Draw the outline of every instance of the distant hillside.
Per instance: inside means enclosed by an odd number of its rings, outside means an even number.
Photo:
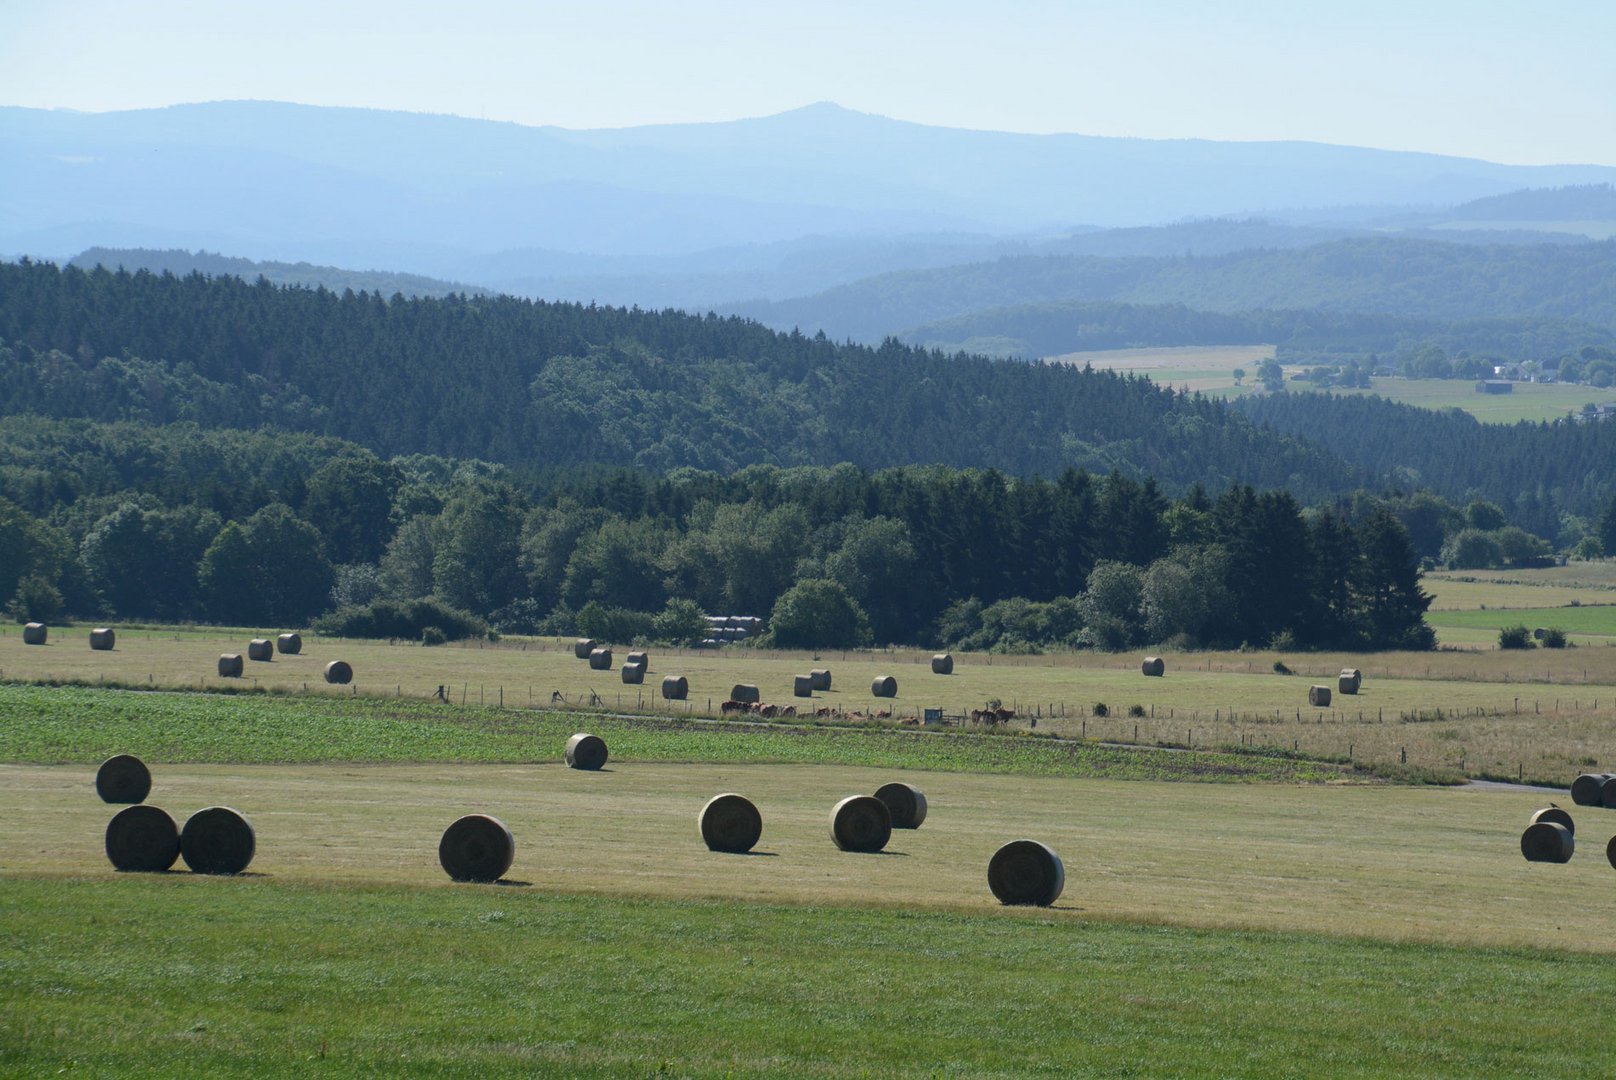
[[[104,114],[0,107],[0,251],[57,257],[93,246],[227,251],[249,257],[342,266],[381,266],[444,278],[466,277],[457,267],[468,258],[527,249],[607,255],[662,256],[823,236],[889,236],[924,232],[1037,233],[1083,225],[1126,226],[1332,205],[1445,206],[1526,187],[1610,183],[1616,169],[1581,165],[1522,167],[1444,156],[1294,142],[1232,143],[971,131],[909,123],[821,104],[767,117],[718,123],[581,131],[372,110],[236,100]]]
[[[80,269],[104,266],[109,269],[148,270],[157,273],[167,272],[180,276],[194,272],[212,275],[232,275],[250,282],[261,276],[275,284],[325,288],[338,292],[348,289],[390,295],[401,294],[407,297],[442,297],[453,293],[484,294],[487,290],[461,284],[440,281],[416,275],[375,271],[355,271],[303,263],[292,264],[232,257],[200,251],[90,248],[69,261]]]
[[[399,300],[249,284],[232,277],[175,277],[0,262],[0,413],[254,429],[264,425],[355,441],[383,455],[430,453],[539,468],[577,464],[632,465],[661,470],[690,466],[728,472],[753,464],[954,465],[1054,476],[1070,465],[1157,479],[1171,489],[1199,482],[1218,490],[1233,480],[1317,495],[1354,486],[1359,477],[1336,458],[1256,427],[1219,403],[1176,395],[1142,380],[1057,366],[1002,364],[975,357],[949,357],[891,344],[877,350],[771,331],[743,320],[528,302],[508,297]]]
[[[779,328],[819,329],[836,338],[875,341],[966,314],[1033,303],[1113,301],[1134,304],[1179,304],[1193,309],[1228,313],[1280,309],[1378,313],[1443,320],[1514,316],[1574,319],[1602,327],[1616,327],[1616,243],[1522,246],[1457,244],[1415,239],[1366,237],[1334,241],[1294,250],[1257,250],[1210,257],[1108,258],[1089,256],[1012,257],[934,270],[919,270],[880,276],[791,301],[735,305],[727,309]]]
[[[1542,189],[1527,189],[1479,199],[1452,208],[1445,216],[1450,219],[1468,221],[1616,220],[1616,186],[1606,183]]]

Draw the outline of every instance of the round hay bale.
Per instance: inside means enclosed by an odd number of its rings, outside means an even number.
[[[292,632],[279,635],[276,640],[277,651],[284,655],[296,655],[301,652],[302,640],[298,633]]]
[[[253,639],[249,641],[248,658],[255,662],[272,662],[274,654],[274,643],[269,639]]]
[[[440,863],[452,881],[495,883],[509,870],[514,858],[514,839],[509,829],[499,820],[489,815],[473,814],[456,819],[443,833],[439,848]]]
[[[1616,774],[1603,781],[1601,788],[1601,805],[1608,808],[1616,808]]]
[[[1616,836],[1613,836],[1611,840],[1607,844],[1606,855],[1607,853],[1607,861],[1611,864],[1613,868],[1616,868]]]
[[[1575,827],[1571,815],[1565,810],[1556,806],[1552,806],[1537,810],[1532,816],[1529,823],[1534,824],[1540,821],[1554,822],[1562,825],[1574,835]]]
[[[217,671],[220,677],[231,678],[242,676],[244,668],[242,654],[221,654],[218,659]]]
[[[574,647],[575,657],[579,659],[589,659],[591,655],[597,646],[597,642],[593,639],[584,638],[576,641]]]
[[[353,676],[353,669],[349,663],[339,660],[328,662],[324,669],[324,677],[327,684],[346,685],[352,682]]]
[[[255,853],[255,833],[247,819],[237,811],[222,805],[199,810],[188,819],[180,835],[180,855],[193,872],[202,874],[231,875],[241,873],[250,864]]]
[[[569,738],[565,748],[565,759],[568,766],[574,769],[586,771],[598,771],[606,764],[608,757],[607,744],[599,737],[586,733],[577,733]]]
[[[686,700],[688,693],[688,680],[683,676],[674,676],[670,675],[663,678],[661,689],[662,696],[666,700]]]
[[[638,685],[643,683],[647,669],[643,663],[625,663],[621,669],[621,679],[624,684]]]
[[[1037,841],[1025,839],[1010,842],[999,848],[991,858],[988,869],[988,884],[994,896],[1004,905],[1051,906],[1062,893],[1064,886],[1064,868],[1061,859],[1050,847]]]
[[[630,651],[626,657],[626,663],[635,664],[648,667],[648,653],[645,651]]]
[[[954,662],[951,654],[934,654],[931,659],[931,670],[934,674],[943,675],[949,675],[953,673]]]
[[[1344,695],[1357,695],[1361,684],[1361,672],[1357,669],[1344,669],[1339,673],[1337,688],[1338,692]]]
[[[613,665],[613,652],[608,648],[595,648],[589,655],[588,659],[589,667],[593,670],[609,670]]]
[[[888,807],[892,828],[918,829],[927,816],[927,802],[923,793],[917,788],[901,782],[892,782],[879,787],[873,795]]]
[[[1142,660],[1141,671],[1144,676],[1157,677],[1165,676],[1165,665],[1163,659],[1158,656],[1150,656]]]
[[[149,770],[139,758],[131,755],[121,754],[108,758],[98,769],[95,780],[95,787],[98,795],[104,802],[118,804],[126,803],[135,804],[142,803],[151,790],[151,776]]]
[[[762,823],[760,812],[752,802],[739,794],[723,793],[712,798],[703,807],[698,817],[701,838],[710,850],[728,853],[744,853],[750,851],[761,837]]]
[[[796,675],[793,681],[793,696],[800,698],[810,698],[814,689],[814,685],[812,677],[808,675]]]
[[[832,808],[830,819],[832,838],[838,848],[844,851],[871,853],[882,851],[890,839],[892,826],[890,813],[885,802],[874,796],[850,796],[841,800]]]
[[[1604,806],[1602,794],[1605,782],[1611,778],[1612,774],[1605,773],[1579,775],[1571,784],[1570,793],[1575,804],[1586,806]]]
[[[95,628],[90,631],[89,642],[90,648],[94,651],[112,651],[115,647],[116,634],[112,628]]]
[[[47,643],[48,631],[46,624],[31,621],[24,626],[23,637],[24,643],[28,645],[43,645]]]
[[[830,691],[832,684],[832,672],[828,669],[814,669],[809,672],[809,677],[812,690],[822,692]]]
[[[748,704],[757,703],[761,700],[760,690],[756,685],[748,684],[736,684],[732,687],[729,700]]]
[[[894,698],[897,694],[897,681],[894,676],[886,675],[875,678],[872,682],[871,692],[873,696],[880,698]]]
[[[1574,852],[1574,838],[1571,831],[1559,823],[1545,821],[1532,824],[1523,832],[1520,843],[1522,854],[1528,862],[1568,863]]]
[[[1320,685],[1312,685],[1308,691],[1308,702],[1310,706],[1321,707],[1326,707],[1330,705],[1332,698],[1331,690],[1328,686]]]
[[[169,870],[180,856],[181,844],[179,828],[168,813],[155,806],[140,804],[123,808],[109,821],[105,836],[106,853],[114,868],[122,872],[160,872]]]

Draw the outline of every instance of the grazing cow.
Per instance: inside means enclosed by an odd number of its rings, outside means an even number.
[[[816,709],[814,715],[817,717],[827,717],[831,715],[832,710],[828,707],[821,707]]]
[[[920,723],[919,719],[914,717],[902,717],[899,722],[904,725],[914,726]]]
[[[793,705],[788,705],[781,708],[779,716],[784,717],[794,717],[797,713],[796,707]]]
[[[1015,710],[1001,707],[995,710],[995,714],[998,722],[1002,723],[1006,723],[1015,718],[1016,714]]]
[[[767,718],[773,718],[777,716],[779,712],[779,707],[772,704],[768,704],[761,707],[758,711],[760,716]]]
[[[880,710],[875,715],[875,719],[890,719],[892,714],[890,710]]]

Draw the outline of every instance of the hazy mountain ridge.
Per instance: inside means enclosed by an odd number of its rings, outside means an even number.
[[[69,265],[87,269],[102,265],[108,269],[145,270],[182,276],[196,271],[208,275],[231,275],[250,282],[262,277],[274,284],[324,288],[337,292],[347,289],[390,295],[400,294],[406,297],[441,297],[453,294],[488,294],[488,290],[453,282],[447,282],[416,275],[372,270],[360,271],[310,264],[252,260],[203,251],[96,248],[89,249],[68,261]]]

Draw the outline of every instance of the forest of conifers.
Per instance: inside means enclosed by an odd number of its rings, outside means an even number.
[[[1505,516],[1555,539],[1568,517],[1592,520],[1609,496],[1612,425],[1491,428],[1366,400],[1330,403],[1311,418],[1280,394],[1258,423],[1223,404],[1107,373],[943,355],[889,343],[874,349],[770,331],[743,320],[483,297],[404,300],[203,277],[116,273],[0,263],[0,597],[14,612],[292,626],[325,613],[329,625],[394,633],[616,629],[616,637],[699,634],[699,611],[769,616],[780,643],[904,642],[989,647],[1270,644],[1366,647],[1428,646],[1415,564],[1466,530],[1496,534],[1524,559],[1539,541],[1505,534]]]

